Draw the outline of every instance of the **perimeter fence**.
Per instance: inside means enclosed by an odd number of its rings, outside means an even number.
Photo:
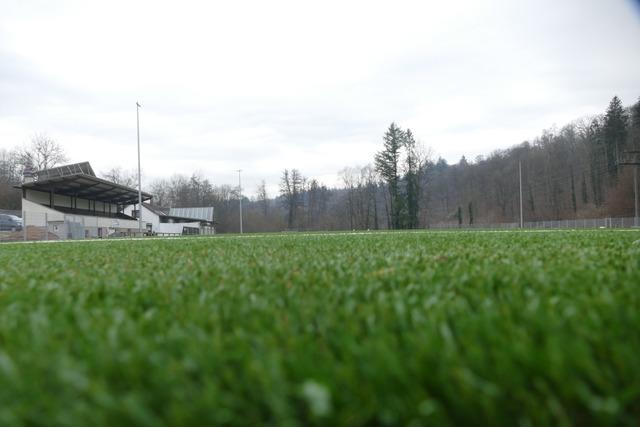
[[[91,239],[109,239],[139,236],[137,224],[130,221],[113,218],[109,219],[68,214],[58,215],[54,218],[48,217],[47,213],[30,212],[25,214],[20,218],[16,215],[10,215],[15,219],[9,222],[5,221],[0,223],[0,242],[76,240]],[[541,229],[605,229],[640,228],[640,219],[632,217],[602,218],[562,220],[525,222],[523,228],[532,230]],[[460,224],[455,222],[429,225],[428,229],[437,230],[466,230],[481,229],[514,230],[521,228],[518,222],[498,223]]]
[[[640,228],[640,218],[636,217],[607,217],[605,218],[579,219],[556,220],[524,222],[522,228],[527,229],[585,229],[590,228],[594,229],[598,228]],[[450,223],[443,223],[430,225],[430,229],[520,229],[520,222],[496,223],[461,224],[452,222]]]

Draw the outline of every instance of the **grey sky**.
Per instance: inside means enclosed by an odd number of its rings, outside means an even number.
[[[235,169],[242,168],[244,185],[251,194],[262,178],[274,194],[282,168],[293,168],[330,185],[337,183],[337,173],[342,167],[370,163],[391,120],[412,129],[420,142],[451,162],[465,155],[469,158],[530,139],[554,124],[562,125],[582,115],[602,112],[615,93],[628,105],[640,96],[640,11],[630,0],[376,1],[204,1],[200,2],[124,1],[0,1],[0,149],[26,143],[32,134],[43,131],[65,146],[73,161],[89,160],[98,172],[117,166],[132,170],[136,166],[135,102],[140,100],[144,180],[198,171],[217,184],[236,184]]]

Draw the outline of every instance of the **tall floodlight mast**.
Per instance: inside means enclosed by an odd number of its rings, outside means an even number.
[[[138,164],[138,214],[139,232],[139,236],[142,237],[142,205],[141,182],[141,171],[140,148],[140,138],[139,115],[139,110],[141,106],[137,101],[136,104],[137,130],[137,142]]]
[[[238,175],[238,180],[239,184],[238,188],[239,200],[239,218],[240,234],[243,234],[243,225],[242,204],[242,196],[241,175],[241,169],[239,169],[238,171],[237,169]]]

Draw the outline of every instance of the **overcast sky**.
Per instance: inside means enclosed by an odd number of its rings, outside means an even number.
[[[614,93],[628,106],[640,97],[640,7],[630,0],[355,1],[258,0],[254,1],[0,1],[0,149],[26,144],[34,133],[46,133],[64,146],[72,161],[90,161],[97,172],[117,166],[132,170],[137,166],[135,101],[140,101],[144,181],[199,171],[215,184],[236,184],[236,169],[243,169],[243,186],[251,194],[262,178],[274,194],[283,168],[295,168],[330,185],[337,183],[337,172],[345,166],[368,164],[382,145],[382,135],[392,121],[412,129],[419,141],[452,163],[464,154],[469,159],[531,139],[555,124],[559,126],[583,115],[603,112]]]

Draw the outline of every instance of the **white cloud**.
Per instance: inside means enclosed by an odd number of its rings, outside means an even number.
[[[0,20],[0,147],[8,148],[24,142],[35,132],[47,132],[65,146],[74,160],[90,160],[98,171],[115,166],[135,168],[135,102],[140,100],[143,165],[147,179],[199,170],[217,184],[237,182],[234,170],[242,168],[247,189],[252,191],[262,178],[275,190],[281,169],[297,167],[306,175],[337,184],[336,172],[345,166],[371,162],[390,121],[412,128],[419,139],[452,162],[464,154],[470,158],[535,137],[544,128],[603,110],[614,93],[630,104],[638,97],[640,66],[636,41],[640,39],[640,16],[634,13],[630,2],[597,0],[556,2],[551,0],[525,1],[327,1],[238,1],[231,2],[89,1],[41,2],[5,2]]]

